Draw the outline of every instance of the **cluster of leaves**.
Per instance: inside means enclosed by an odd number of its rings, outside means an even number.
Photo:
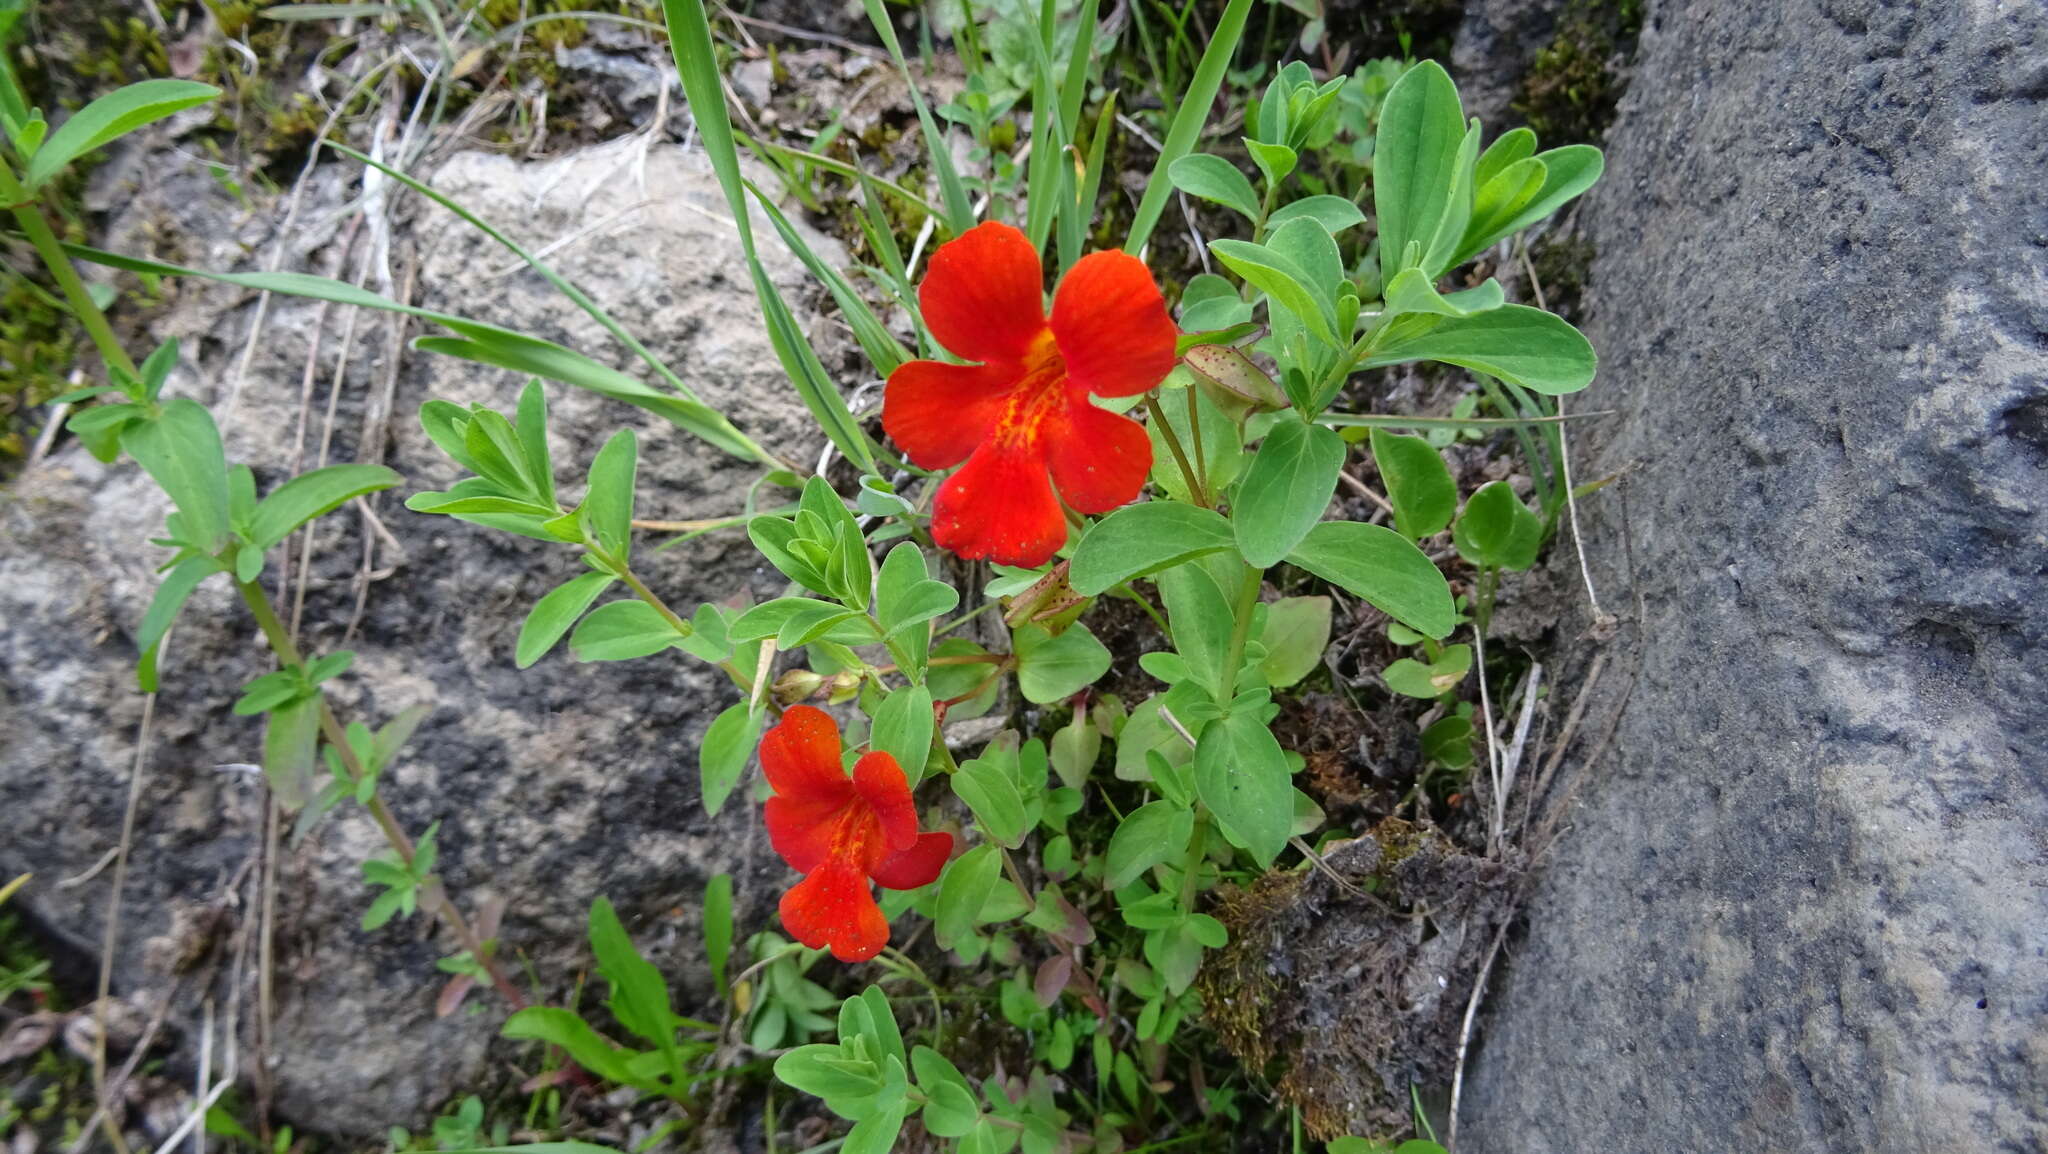
[[[891,754],[912,783],[940,776],[970,843],[932,885],[885,898],[890,916],[919,915],[1023,1041],[977,1085],[944,1052],[945,1021],[912,1023],[936,1044],[910,1044],[879,985],[838,1004],[835,1042],[810,1041],[835,1026],[828,990],[805,974],[818,954],[756,934],[743,975],[728,975],[734,943],[730,882],[707,893],[704,946],[732,1014],[782,1079],[854,1124],[846,1149],[889,1150],[910,1118],[960,1151],[1117,1150],[1172,1117],[1170,1065],[1201,1010],[1193,979],[1229,931],[1201,905],[1214,886],[1289,867],[1325,816],[1293,779],[1304,763],[1276,737],[1277,696],[1314,673],[1333,627],[1329,596],[1264,597],[1282,564],[1385,612],[1389,640],[1416,651],[1385,669],[1389,690],[1444,705],[1423,744],[1447,770],[1471,763],[1474,728],[1456,693],[1473,668],[1472,648],[1449,638],[1468,623],[1483,637],[1498,573],[1532,565],[1564,499],[1560,475],[1538,477],[1540,513],[1498,481],[1463,500],[1435,442],[1390,431],[1404,419],[1331,412],[1357,371],[1424,360],[1469,369],[1505,422],[1540,450],[1546,401],[1592,381],[1593,349],[1558,316],[1509,302],[1497,280],[1444,292],[1448,274],[1581,194],[1599,175],[1599,153],[1581,146],[1539,153],[1525,129],[1482,141],[1438,65],[1321,80],[1294,64],[1271,80],[1243,143],[1261,179],[1195,147],[1252,4],[1230,0],[1191,74],[1124,244],[1140,252],[1176,187],[1242,215],[1246,235],[1208,242],[1229,274],[1195,277],[1180,299],[1180,363],[1147,401],[1156,496],[1089,522],[1060,559],[1034,570],[999,569],[971,613],[927,553],[933,477],[892,457],[854,416],[760,262],[749,211],[757,204],[842,308],[876,375],[938,350],[919,314],[915,284],[860,173],[879,262],[868,274],[908,316],[908,346],[840,272],[823,264],[741,170],[703,4],[665,0],[668,27],[695,122],[734,217],[768,333],[793,386],[860,481],[852,499],[762,449],[576,289],[489,225],[398,171],[384,171],[507,245],[642,360],[663,388],[547,341],[299,274],[202,273],[234,284],[420,315],[450,331],[419,346],[532,377],[512,413],[434,401],[420,411],[428,436],[467,474],[446,491],[415,493],[410,508],[573,548],[582,568],[536,602],[514,642],[514,664],[529,667],[563,641],[580,661],[653,659],[678,651],[724,670],[742,697],[711,722],[700,751],[703,805],[715,814],[737,790],[769,714],[811,697],[849,707],[848,746]],[[337,465],[288,480],[259,501],[253,471],[229,464],[206,408],[162,395],[177,360],[169,344],[135,367],[102,342],[110,377],[70,426],[101,457],[132,456],[172,497],[165,580],[139,631],[144,688],[154,688],[157,647],[196,586],[227,573],[270,636],[283,668],[250,684],[237,712],[267,716],[266,778],[302,829],[348,800],[381,812],[377,785],[419,717],[404,714],[377,731],[336,720],[321,690],[351,655],[300,656],[256,587],[267,553],[307,521],[399,480],[379,465]],[[670,608],[634,568],[638,440],[623,429],[592,457],[573,506],[557,489],[543,378],[596,392],[669,420],[795,493],[789,504],[732,518],[790,587],[764,603]],[[952,116],[992,147],[1004,110],[1029,98],[1031,155],[1020,181],[988,186],[990,216],[1013,212],[1030,242],[1070,266],[1087,247],[1114,105],[1084,117],[1096,60],[1098,3],[1083,0],[1060,22],[1021,5]],[[724,1027],[683,1017],[607,902],[591,909],[590,938],[622,1045],[570,1007],[524,1007],[506,1021],[506,1036],[548,1043],[603,1081],[680,1100],[724,1070]],[[213,94],[149,81],[80,111],[53,134],[17,98],[0,106],[15,157],[0,198],[22,205],[68,159]],[[1085,619],[1103,597],[1139,602],[1159,623],[1161,645],[1138,662],[1164,689],[1132,704],[1093,690],[1113,660]],[[437,827],[363,866],[374,889],[364,927],[445,902],[433,873]],[[1290,194],[1305,155],[1371,129],[1371,219],[1362,189]],[[936,231],[963,234],[977,218],[947,140],[912,87],[941,204],[925,205]],[[1327,519],[1352,445],[1364,438],[1385,484],[1393,525]],[[993,709],[1011,684],[1052,736],[1005,730],[957,761],[945,723]],[[1478,579],[1461,599],[1420,543],[1445,534]],[[489,972],[492,942],[474,939],[443,967],[468,978]],[[73,248],[68,254],[154,275],[193,271]],[[1229,1087],[1207,1086],[1201,1109],[1219,1125],[1237,1115]],[[868,11],[897,67],[908,69],[881,0]],[[891,980],[925,980],[902,955],[882,959]],[[980,643],[948,634],[987,608]],[[67,251],[37,239],[45,261],[69,271]]]

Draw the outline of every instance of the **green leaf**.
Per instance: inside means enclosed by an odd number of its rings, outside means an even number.
[[[571,579],[547,593],[535,604],[523,623],[515,645],[515,666],[520,669],[527,669],[549,651],[596,600],[616,579],[612,574],[592,572]]]
[[[1287,759],[1271,731],[1255,712],[1240,710],[1204,728],[1195,754],[1194,771],[1197,794],[1215,817],[1228,840],[1251,853],[1262,867],[1268,867],[1286,845],[1293,823],[1293,791]]]
[[[969,850],[948,864],[940,881],[934,921],[935,938],[942,948],[955,949],[972,935],[983,907],[1000,877],[1002,866],[999,852],[996,845],[985,843]]]
[[[1013,634],[1013,648],[1020,691],[1027,700],[1037,704],[1046,704],[1070,696],[1092,683],[1109,669],[1112,655],[1083,624],[1076,622],[1055,638],[1044,627],[1034,624],[1021,625]]]
[[[1389,664],[1382,672],[1382,678],[1390,689],[1403,695],[1426,700],[1432,700],[1452,691],[1462,682],[1471,665],[1472,651],[1470,645],[1445,646],[1436,661],[1425,663],[1409,658],[1399,659]]]
[[[1231,598],[1202,564],[1188,563],[1161,574],[1156,581],[1171,625],[1174,648],[1202,684],[1215,693],[1227,673],[1224,669],[1234,622]]]
[[[551,342],[455,318],[435,316],[437,320],[463,334],[459,337],[423,337],[414,341],[415,348],[566,383],[653,412],[736,457],[777,465],[766,453],[736,429],[723,415],[701,402],[657,390],[627,374]]]
[[[1548,396],[1569,393],[1585,388],[1594,378],[1598,358],[1584,336],[1561,318],[1537,309],[1512,304],[1464,317],[1403,317],[1387,327],[1385,336],[1359,366],[1368,368],[1420,360],[1434,360],[1458,365],[1507,380]]]
[[[1366,216],[1352,200],[1340,196],[1320,194],[1294,201],[1275,210],[1268,219],[1268,229],[1276,229],[1294,219],[1305,217],[1319,222],[1329,234],[1334,235],[1364,222]]]
[[[716,815],[737,785],[758,742],[762,717],[743,700],[724,709],[707,729],[699,749],[700,793],[707,814]]]
[[[1102,735],[1085,710],[1077,710],[1069,723],[1056,731],[1050,744],[1049,758],[1063,785],[1073,789],[1081,788],[1101,751]]]
[[[1332,604],[1327,596],[1283,598],[1267,605],[1266,624],[1258,639],[1267,652],[1259,665],[1270,685],[1277,689],[1295,685],[1320,665],[1332,629]]]
[[[356,497],[394,487],[402,480],[397,473],[381,465],[343,464],[324,467],[293,477],[266,496],[255,508],[250,527],[250,543],[262,551],[278,544],[295,529]]]
[[[1369,432],[1371,450],[1394,511],[1397,531],[1412,541],[1431,536],[1448,526],[1457,509],[1456,485],[1438,450],[1422,437],[1396,433],[1373,427]]]
[[[814,1045],[796,1047],[777,1058],[773,1069],[779,1080],[804,1093],[824,1099],[828,1107],[843,1117],[865,1117],[884,1082],[873,1062],[848,1058],[842,1045]]]
[[[915,626],[942,616],[958,605],[959,593],[948,584],[930,579],[921,550],[914,543],[902,542],[892,548],[885,558],[878,575],[875,615],[886,637],[907,633],[911,648],[922,649],[929,636],[929,630],[922,634],[911,632]]]
[[[211,556],[195,555],[184,559],[171,568],[159,585],[137,630],[136,644],[141,655],[138,672],[141,690],[154,693],[157,689],[156,658],[158,644],[169,630],[191,594],[205,578],[224,570]]]
[[[1420,746],[1425,757],[1430,761],[1452,769],[1462,769],[1472,764],[1476,759],[1472,746],[1476,731],[1468,717],[1453,715],[1442,718],[1423,731],[1420,738]]]
[[[296,810],[310,800],[320,732],[319,725],[320,699],[316,696],[301,696],[270,710],[264,738],[264,769],[266,780],[279,804],[288,810]]]
[[[1231,517],[1238,550],[1248,563],[1262,569],[1279,563],[1326,513],[1346,457],[1346,445],[1334,429],[1282,418],[1262,442],[1237,490]]]
[[[1337,323],[1333,302],[1309,273],[1289,258],[1267,246],[1236,240],[1224,239],[1210,242],[1210,249],[1222,263],[1295,317],[1323,344],[1333,346],[1339,344],[1335,334]]]
[[[143,399],[150,401],[158,400],[172,370],[177,366],[179,345],[176,338],[170,338],[158,345],[141,364],[138,369],[143,390]]]
[[[1261,171],[1269,188],[1280,186],[1299,164],[1299,154],[1288,145],[1268,143],[1247,138],[1245,142],[1248,152]]]
[[[733,880],[731,874],[719,873],[707,881],[702,907],[703,936],[708,964],[712,971],[715,983],[722,994],[727,990],[726,971],[734,936],[733,897]]]
[[[1389,283],[1402,271],[1405,252],[1412,242],[1426,252],[1452,207],[1451,198],[1467,130],[1456,86],[1442,67],[1431,60],[1410,67],[1389,91],[1382,104],[1374,154],[1373,190],[1383,284]]]
[[[1185,852],[1193,830],[1193,812],[1187,808],[1169,801],[1157,800],[1140,807],[1126,816],[1113,834],[1106,853],[1103,884],[1108,889],[1119,890],[1135,881],[1148,869],[1163,862],[1176,860]]]
[[[981,758],[964,763],[949,779],[953,792],[973,812],[984,835],[994,841],[1011,848],[1019,846],[1028,830],[1024,802],[1015,782],[993,758]]]
[[[361,929],[367,932],[376,930],[387,924],[398,914],[412,896],[412,890],[395,887],[379,894],[367,909],[360,923]]]
[[[1476,188],[1483,189],[1509,167],[1534,154],[1537,139],[1535,133],[1527,127],[1518,127],[1502,134],[1479,156],[1475,166],[1474,179]]]
[[[1222,205],[1253,221],[1259,219],[1260,201],[1248,178],[1228,160],[1212,154],[1197,153],[1181,157],[1170,164],[1167,174],[1175,187],[1190,195]]]
[[[49,181],[77,158],[135,130],[187,108],[211,101],[220,95],[220,90],[210,85],[175,79],[149,79],[125,86],[92,101],[68,119],[44,140],[27,166],[23,181],[31,191]]]
[[[1451,266],[1462,262],[1496,242],[1546,218],[1562,206],[1591,188],[1604,172],[1604,157],[1598,148],[1590,145],[1570,145],[1541,153],[1532,159],[1543,166],[1543,183],[1511,216],[1482,221],[1476,213],[1468,227]],[[1533,148],[1534,138],[1532,133],[1527,143]]]
[[[1164,570],[1201,556],[1234,547],[1234,537],[1230,522],[1213,510],[1171,501],[1153,501],[1121,507],[1096,523],[1081,539],[1070,565],[1069,582],[1077,592],[1094,597],[1123,582]]]
[[[631,543],[631,521],[634,507],[637,466],[637,438],[631,428],[615,432],[595,456],[589,469],[588,486],[581,508],[587,515],[599,543],[614,558],[622,560],[629,556]]]
[[[1453,529],[1453,541],[1460,554],[1479,567],[1526,570],[1534,564],[1543,539],[1543,521],[1515,495],[1511,486],[1505,481],[1496,481],[1483,486],[1471,496]]]
[[[666,1055],[674,1054],[677,1022],[670,1003],[666,982],[657,968],[642,957],[625,930],[609,900],[600,896],[592,904],[589,920],[589,936],[598,969],[611,985],[611,994],[607,1004],[619,1024],[637,1036],[652,1043]]]
[[[545,391],[539,380],[534,378],[522,391],[518,401],[514,425],[518,441],[536,491],[551,516],[555,497],[552,460],[547,438],[548,412]]]
[[[190,399],[178,398],[165,404],[159,419],[136,421],[121,429],[120,445],[159,484],[179,510],[186,544],[211,552],[230,529],[228,470],[217,426],[208,410]]]
[[[729,624],[728,631],[734,641],[749,641],[772,636],[778,638],[778,647],[786,650],[821,639],[836,640],[851,644],[869,644],[876,640],[872,627],[865,616],[836,604],[809,598],[784,597],[750,608]]]
[[[929,1100],[922,1111],[925,1128],[937,1137],[959,1137],[971,1130],[981,1117],[981,1111],[969,1083],[953,1064],[940,1053],[927,1046],[919,1045],[912,1052],[912,1061],[918,1087]]]
[[[1237,47],[1252,5],[1250,0],[1229,0],[1222,14],[1217,18],[1192,78],[1169,127],[1123,246],[1125,251],[1140,255],[1164,210],[1172,188],[1169,173],[1174,162],[1191,152],[1209,115]]]
[[[303,673],[297,668],[285,668],[257,677],[245,686],[244,693],[232,706],[234,716],[249,716],[262,713],[282,704],[305,696],[309,691]]]
[[[1430,276],[1421,269],[1410,268],[1399,273],[1383,287],[1386,319],[1408,314],[1427,314],[1450,317],[1462,317],[1500,307],[1505,296],[1497,281],[1490,278],[1480,286],[1447,296],[1438,293]]]
[[[1429,638],[1440,639],[1448,635],[1457,622],[1449,586],[1433,562],[1412,543],[1390,528],[1355,522],[1326,522],[1316,525],[1287,558],[1289,562],[1351,592]]]
[[[904,772],[910,784],[914,787],[920,779],[930,754],[934,725],[933,702],[930,690],[925,685],[912,685],[889,694],[875,711],[871,731],[871,745],[874,750],[890,755]]]
[[[659,1089],[658,1081],[636,1074],[631,1061],[638,1053],[618,1047],[600,1035],[572,1010],[550,1007],[528,1007],[514,1012],[501,1029],[501,1036],[512,1039],[533,1040],[560,1047],[579,1065],[609,1082],[652,1091]]]
[[[578,623],[570,639],[570,647],[576,659],[581,662],[624,660],[647,656],[678,644],[682,640],[672,625],[654,609],[639,600],[620,600],[601,606]]]

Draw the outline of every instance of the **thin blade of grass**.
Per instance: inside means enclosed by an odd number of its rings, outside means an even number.
[[[974,215],[971,202],[954,164],[950,149],[910,71],[894,27],[884,7],[883,0],[863,0],[864,9],[892,59],[903,75],[925,139],[934,170],[938,177],[946,209],[944,223],[955,236],[974,226]],[[680,0],[664,0],[665,4],[675,5]]]
[[[328,147],[374,168],[447,209],[519,258],[591,317],[651,368],[676,391],[693,402],[704,404],[703,398],[692,389],[663,361],[619,324],[607,311],[542,260],[459,203],[409,175],[348,147],[329,140]]]
[[[869,183],[896,196],[928,215],[944,221],[946,216],[941,210],[919,195],[888,179],[867,173],[856,166],[828,157],[767,141],[758,140],[744,133],[735,133],[736,139],[758,154],[770,154],[763,159],[779,156],[800,158],[803,162],[840,176]]]
[[[1043,251],[1057,213],[1061,211],[1062,189],[1071,186],[1071,179],[1063,177],[1062,169],[1067,169],[1065,145],[1059,122],[1059,95],[1054,79],[1049,43],[1053,32],[1051,16],[1055,6],[1048,0],[1040,18],[1039,36],[1034,38],[1031,128],[1031,153],[1027,168],[1026,233],[1035,249]]]
[[[1189,90],[1171,124],[1137,211],[1124,249],[1140,254],[1163,212],[1173,187],[1166,171],[1174,161],[1191,152],[1206,121],[1243,30],[1252,0],[1230,0],[1200,61]]]
[[[700,402],[655,389],[626,374],[558,344],[497,325],[398,302],[346,282],[304,273],[227,273],[192,268],[117,254],[69,243],[63,247],[71,257],[108,267],[150,275],[195,277],[255,290],[404,314],[434,322],[465,338],[425,347],[481,363],[504,366],[507,359],[518,358],[518,371],[530,372],[630,403],[658,414],[722,450],[778,470],[792,468],[735,428],[723,415]]]
[[[784,370],[808,409],[840,452],[866,472],[875,471],[873,448],[759,260],[736,146],[703,0],[662,0],[671,47],[698,133],[731,209],[773,347]]]
[[[1103,164],[1108,140],[1114,125],[1117,93],[1111,92],[1104,101],[1089,149],[1081,186],[1070,204],[1063,201],[1059,230],[1059,247],[1062,271],[1070,268],[1083,254],[1088,232],[1100,194]]]
[[[823,262],[795,230],[785,216],[757,186],[747,181],[747,186],[770,219],[785,244],[817,279],[824,284],[845,317],[856,339],[878,375],[885,378],[898,366],[910,358],[910,354],[888,331],[886,327],[840,272]]]
[[[1089,78],[1093,71],[1094,42],[1098,24],[1099,0],[1084,0],[1078,18],[1076,38],[1069,56],[1060,97],[1060,122],[1064,139],[1071,143],[1081,140],[1083,129],[1081,111],[1085,101]]]

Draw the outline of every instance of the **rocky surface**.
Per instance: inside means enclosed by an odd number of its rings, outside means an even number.
[[[444,488],[456,475],[415,422],[429,396],[510,407],[522,382],[511,374],[404,349],[386,316],[273,299],[244,375],[238,368],[258,305],[252,293],[195,283],[178,284],[152,335],[180,337],[185,355],[168,391],[207,402],[223,418],[230,456],[253,463],[265,487],[318,458],[334,411],[327,460],[381,459],[407,478],[404,490],[377,500],[376,552],[364,564],[365,519],[348,510],[324,520],[313,544],[301,638],[315,649],[353,648],[359,656],[335,692],[347,715],[377,722],[418,703],[433,709],[383,791],[414,833],[440,820],[443,876],[468,903],[503,900],[505,946],[529,955],[544,982],[565,985],[584,960],[584,915],[593,898],[609,895],[688,1000],[709,994],[693,924],[705,878],[723,870],[738,877],[743,933],[765,926],[782,873],[742,798],[714,821],[699,806],[695,754],[703,728],[736,694],[718,673],[682,656],[582,666],[561,649],[523,673],[512,666],[512,640],[531,602],[581,567],[569,551],[402,509],[403,492]],[[145,699],[134,690],[132,633],[152,592],[164,502],[133,465],[102,466],[74,448],[57,453],[0,499],[0,875],[37,874],[18,902],[61,940],[96,956],[114,871],[99,866],[118,842]],[[457,153],[429,181],[532,248],[558,243],[548,259],[773,450],[815,463],[822,444],[768,347],[723,201],[700,154],[634,137],[543,163]],[[228,712],[243,683],[272,667],[244,609],[218,584],[200,592],[171,640],[146,757],[114,972],[116,989],[156,1005],[176,991],[170,1025],[189,1042],[206,993],[222,1023],[238,1014],[242,1068],[256,1062],[255,912],[263,835],[262,792],[236,764],[260,761],[260,725]],[[454,948],[415,920],[372,934],[357,928],[369,896],[358,867],[382,843],[358,809],[328,823],[277,863],[273,1071],[280,1116],[315,1130],[363,1136],[423,1123],[448,1095],[535,1065],[532,1052],[492,1041],[503,1011],[479,992],[468,1011],[437,1018],[438,958]],[[315,180],[288,233],[288,266],[366,278],[370,287],[557,340],[632,370],[638,364],[530,270],[443,210],[412,202],[390,230],[344,224],[353,181],[338,166]],[[163,157],[103,170],[97,200],[120,210],[107,245],[215,268],[248,267],[270,249],[278,206],[239,207],[204,171]],[[641,516],[691,520],[736,512],[755,472],[642,411],[558,385],[550,389],[557,471],[571,494],[592,451],[621,424],[639,429]],[[779,588],[740,535],[716,534],[641,559],[647,581],[687,612],[699,601]],[[793,301],[809,300],[801,267],[775,250],[769,266]],[[295,547],[272,555],[269,584],[300,571]],[[832,364],[847,342],[815,323]]]
[[[1460,1149],[1487,1154],[1584,1150],[2042,1150],[2048,1141],[2048,692],[2048,378],[2048,13],[2037,4],[1705,1],[1649,6],[1632,87],[1608,140],[1609,172],[1581,213],[1597,252],[1584,308],[1603,366],[1586,404],[1622,410],[1578,462],[1581,478],[1626,471],[1622,484],[1583,505],[1594,577],[1608,608],[1635,620],[1614,643],[1578,748],[1598,760],[1578,769],[1562,833],[1490,1005],[1462,1111]]]

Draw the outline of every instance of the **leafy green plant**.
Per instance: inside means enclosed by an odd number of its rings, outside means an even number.
[[[1198,144],[1252,6],[1229,0],[1190,69],[1120,252],[1091,251],[1114,101],[1097,93],[1099,4],[1007,5],[971,58],[968,91],[936,117],[912,84],[931,193],[750,141],[796,182],[822,170],[856,182],[878,266],[868,275],[908,318],[897,328],[743,176],[704,4],[664,0],[667,31],[699,135],[733,217],[757,303],[783,369],[842,463],[815,476],[760,449],[586,297],[482,219],[392,168],[385,171],[511,249],[640,358],[660,389],[559,345],[466,318],[414,309],[332,280],[294,274],[205,273],[57,244],[33,191],[74,156],[209,94],[152,82],[54,133],[0,90],[0,119],[14,148],[0,190],[102,354],[108,375],[69,426],[102,459],[133,458],[171,497],[164,581],[140,628],[142,687],[156,688],[158,646],[195,587],[219,575],[235,585],[280,663],[248,686],[236,712],[265,718],[265,781],[303,831],[339,806],[362,804],[391,846],[366,864],[368,929],[423,909],[445,920],[462,947],[441,968],[494,984],[513,1006],[502,1033],[553,1049],[598,1081],[692,1106],[705,1082],[763,1067],[850,1124],[842,1150],[888,1151],[912,1123],[958,1152],[1123,1150],[1183,1126],[1178,1069],[1205,1014],[1195,977],[1232,934],[1209,895],[1321,861],[1306,839],[1328,825],[1277,725],[1287,698],[1321,669],[1339,598],[1372,607],[1403,655],[1379,672],[1389,692],[1430,704],[1421,745],[1433,771],[1462,774],[1482,738],[1461,688],[1477,675],[1500,574],[1534,564],[1565,498],[1550,399],[1588,386],[1597,358],[1577,329],[1462,267],[1585,192],[1601,170],[1597,150],[1537,148],[1524,129],[1482,143],[1448,75],[1434,62],[1321,78],[1297,61],[1270,79],[1242,140],[1258,179]],[[73,256],[156,275],[186,275],[421,316],[448,331],[419,346],[528,377],[511,411],[431,400],[418,413],[428,437],[465,474],[446,490],[411,494],[408,509],[558,545],[576,560],[529,610],[507,657],[525,669],[565,642],[577,661],[696,659],[721,669],[740,697],[710,722],[699,752],[701,803],[713,814],[732,802],[759,752],[769,841],[801,875],[779,905],[784,930],[739,937],[731,877],[715,878],[703,897],[703,945],[725,1021],[687,1018],[607,900],[591,905],[588,939],[607,992],[603,1013],[529,1004],[434,874],[439,825],[411,840],[379,794],[419,714],[348,724],[326,696],[351,654],[302,654],[258,586],[268,552],[309,521],[401,479],[376,464],[334,466],[285,481],[259,500],[252,469],[228,462],[211,413],[165,392],[175,344],[132,364],[71,267]],[[792,498],[731,520],[787,586],[762,603],[671,608],[635,565],[639,438],[622,428],[563,484],[549,451],[547,379],[637,405],[758,468]],[[758,207],[839,307],[885,394],[879,439],[854,413],[763,266],[750,210]],[[1335,411],[1360,372],[1418,361],[1470,372],[1497,417],[1424,418]],[[1224,206],[1242,233],[1207,242],[1222,271],[1189,280],[1174,317],[1140,253],[1176,189]],[[1436,441],[1396,430],[1513,429],[1536,475],[1534,511],[1503,481],[1461,496]],[[1367,441],[1392,524],[1342,518],[1337,496],[1358,441]],[[878,204],[884,194],[914,201],[941,240],[919,280]],[[1112,694],[1109,601],[1129,605],[1144,647]],[[1241,1085],[1200,1085],[1198,1135],[1218,1136],[1238,1118]],[[437,1146],[483,1148],[483,1106],[466,1101],[433,1132]],[[837,998],[824,950],[877,975],[856,996]],[[1000,706],[1006,725],[957,747],[947,725]],[[894,68],[909,69],[890,15],[874,0],[866,8]],[[1019,174],[996,157],[1027,107],[1030,156]],[[979,171],[959,171],[941,117],[976,137]],[[978,590],[943,553],[993,567]],[[959,1031],[1007,1026],[998,1054]]]

